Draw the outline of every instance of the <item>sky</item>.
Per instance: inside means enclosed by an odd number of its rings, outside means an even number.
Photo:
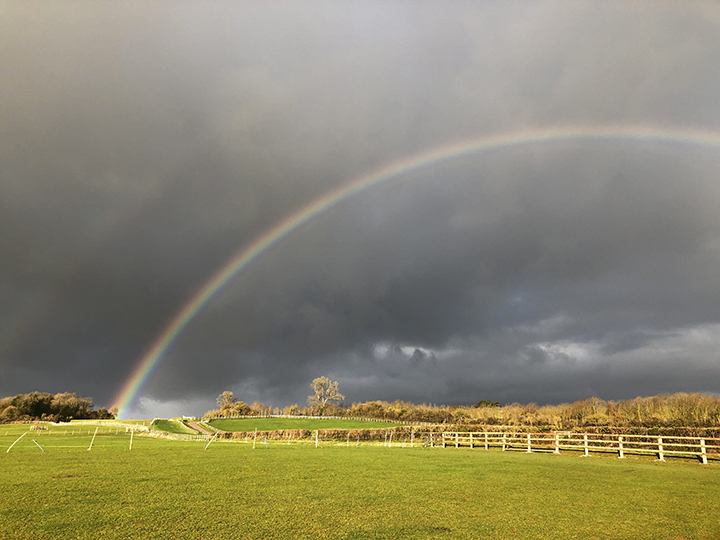
[[[313,378],[326,375],[337,382],[348,403],[380,399],[442,404],[472,404],[482,399],[551,405],[595,396],[615,400],[672,392],[720,393],[720,6],[717,2],[507,1],[131,2],[5,0],[0,5],[0,334],[0,394],[73,392],[93,398],[97,407],[111,407],[169,324],[227,263],[296,212],[383,168],[469,141],[578,126],[590,132],[612,125],[632,130],[703,133],[708,145],[682,139],[590,138],[536,142],[453,156],[398,173],[339,201],[298,225],[234,274],[176,334],[124,412],[135,417],[204,414],[226,389],[242,400],[276,406],[304,404]]]

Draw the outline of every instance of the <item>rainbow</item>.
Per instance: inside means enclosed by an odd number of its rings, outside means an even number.
[[[430,149],[400,160],[358,178],[322,196],[284,219],[236,254],[209,280],[196,293],[172,319],[141,358],[130,376],[122,386],[114,401],[121,417],[126,413],[167,350],[178,336],[212,298],[234,277],[264,253],[294,231],[342,201],[375,186],[408,172],[444,162],[461,156],[527,145],[568,141],[617,141],[671,143],[718,148],[720,144],[720,133],[696,129],[683,129],[630,125],[611,125],[602,127],[569,126],[546,129],[533,129],[477,138]]]

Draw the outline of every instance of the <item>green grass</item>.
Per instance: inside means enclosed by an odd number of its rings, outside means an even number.
[[[223,431],[252,431],[256,429],[260,431],[295,429],[315,430],[320,429],[378,429],[396,427],[404,424],[396,423],[372,422],[359,420],[345,419],[326,419],[302,417],[296,418],[253,418],[219,419],[213,420],[208,423],[212,426]]]
[[[5,450],[27,427],[0,427],[0,537],[9,539],[102,538],[358,538],[637,539],[717,539],[720,535],[715,502],[720,500],[720,462],[703,467],[693,460],[675,460],[660,464],[648,458],[580,457],[576,454],[553,455],[447,448],[388,448],[376,445],[353,446],[270,443],[270,447],[218,440],[202,451],[203,442],[172,441],[135,436],[132,451],[128,451],[129,433],[97,435],[93,451],[87,451],[91,435],[29,432],[8,454]],[[46,448],[44,454],[32,443],[33,438]]]
[[[151,427],[158,430],[163,431],[170,433],[181,434],[193,434],[197,436],[198,432],[178,421],[173,420],[157,419],[152,425]]]

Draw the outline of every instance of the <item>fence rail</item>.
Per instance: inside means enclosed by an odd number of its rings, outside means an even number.
[[[708,458],[720,460],[720,438],[714,438],[611,434],[559,432],[550,433],[484,432],[442,432],[441,437],[442,446],[467,446],[471,448],[480,447],[487,450],[491,447],[501,447],[502,451],[546,452],[558,454],[563,450],[568,451],[583,452],[583,456],[589,456],[591,452],[617,453],[619,458],[624,458],[626,454],[658,455],[658,461],[665,461],[665,456],[698,457],[702,464],[707,464]]]
[[[140,423],[109,420],[83,420],[77,421],[78,420],[70,422],[48,422],[53,426],[70,428],[83,425],[97,425],[103,427],[112,427],[125,428],[126,430],[143,431],[148,431],[152,428],[148,426]]]

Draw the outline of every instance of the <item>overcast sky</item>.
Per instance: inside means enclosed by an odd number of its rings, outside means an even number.
[[[0,396],[37,391],[79,393],[108,408],[135,365],[193,294],[238,252],[295,210],[369,172],[412,155],[459,141],[528,129],[615,124],[720,131],[720,5],[716,2],[513,2],[509,1],[187,2],[8,1],[0,8]],[[136,416],[203,414],[225,389],[246,401],[281,406],[305,402],[311,380],[324,374],[338,381],[348,403],[376,399],[459,404],[479,401],[558,403],[594,396],[612,400],[674,391],[720,393],[720,149],[673,143],[584,140],[531,145],[448,160],[393,179],[339,203],[274,246],[228,284],[182,332],[143,389],[131,413]]]

